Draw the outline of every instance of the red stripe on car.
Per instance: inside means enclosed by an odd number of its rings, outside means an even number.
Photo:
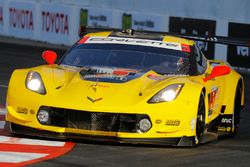
[[[191,53],[190,52],[190,46],[185,44],[181,44],[182,51],[185,52]]]
[[[90,37],[88,36],[83,37],[80,41],[79,39],[78,44],[82,44],[86,42]]]

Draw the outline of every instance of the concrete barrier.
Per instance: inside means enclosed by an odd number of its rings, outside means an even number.
[[[218,2],[215,0],[207,1],[205,6],[196,7],[202,3],[198,0],[192,0],[192,6],[182,0],[176,2],[174,1],[167,5],[166,1],[161,0],[154,2],[147,0],[143,1],[141,0],[135,1],[127,0],[132,3],[119,0],[102,1],[92,0],[79,1],[75,0],[70,1],[64,0],[0,0],[0,35],[55,44],[70,46],[79,39],[78,34],[80,25],[86,25],[100,27],[127,28],[132,28],[136,30],[167,31],[171,28],[171,18],[178,17],[181,21],[178,26],[178,31],[206,35],[215,35],[226,36],[232,32],[233,36],[237,35],[231,25],[238,22],[246,24],[243,36],[250,38],[249,32],[250,26],[249,22],[250,14],[246,14],[242,16],[238,13],[234,14],[230,8],[235,5],[235,10],[243,10],[248,7],[241,4],[242,0],[236,2],[231,0],[232,4],[220,2],[222,8],[213,8]],[[212,45],[208,57],[211,58],[229,61],[234,66],[246,68],[250,68],[250,63],[243,62],[250,62],[250,54],[249,49],[236,47],[229,50],[227,46],[221,45]],[[214,30],[210,31],[205,29],[213,25],[201,26],[207,24],[201,24],[185,22],[185,20],[199,20],[199,22],[209,22],[213,23]],[[191,28],[184,27],[187,25],[192,25]],[[214,12],[208,13],[209,9]],[[139,5],[140,9],[136,10]]]

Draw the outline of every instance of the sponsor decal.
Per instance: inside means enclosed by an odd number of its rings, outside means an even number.
[[[33,30],[34,28],[33,12],[32,10],[24,9],[19,9],[15,7],[10,7],[9,10],[9,24],[11,28],[22,29],[29,30]]]
[[[227,128],[225,127],[220,127],[219,126],[218,131],[221,131],[226,132],[227,130]]]
[[[30,113],[31,114],[35,114],[35,110],[32,110],[31,108]]]
[[[106,85],[102,85],[97,82],[96,84],[90,85],[90,86],[94,92],[97,92],[97,88],[108,88],[110,87]]]
[[[49,3],[41,3],[40,12],[38,12],[40,21],[39,20],[39,24],[40,40],[45,41],[52,43],[65,44],[69,45],[72,41],[71,37],[73,32],[78,29],[73,28],[77,26],[71,24],[73,15],[73,8],[69,6],[63,5],[55,5],[57,4],[52,5]]]
[[[138,71],[133,69],[114,68],[91,67],[91,69],[89,69],[89,72],[81,72],[84,73],[80,75],[82,75],[82,79],[91,81],[100,82],[107,82],[122,83],[138,77],[142,75],[142,73],[139,73],[138,75]]]
[[[12,36],[28,39],[34,39],[35,37],[35,29],[37,28],[37,24],[35,24],[37,14],[36,10],[37,6],[36,7],[35,3],[28,3],[16,1],[10,1],[8,8],[7,7],[4,13],[5,14],[6,12],[7,16],[8,17],[3,17],[8,19],[8,21],[3,22],[6,23],[8,22],[8,32],[11,32]]]
[[[209,109],[208,116],[212,115],[213,111],[214,110],[216,106],[215,106],[217,94],[218,94],[218,88],[217,87],[213,87],[211,90],[211,91],[208,95],[209,105]]]
[[[21,107],[17,107],[16,113],[17,112],[18,113],[27,114],[28,113],[28,109],[26,108]]]
[[[122,44],[133,45],[146,46],[162,48],[177,50],[182,50],[181,44],[179,43],[170,42],[166,42],[154,40],[139,39],[133,38],[129,38],[111,37],[89,37],[88,39],[84,40],[84,43],[93,44],[104,44],[102,43],[109,44]]]
[[[93,103],[97,102],[103,99],[104,98],[100,98],[94,99],[88,96],[87,95],[87,99]]]
[[[80,11],[82,17],[80,18],[81,20],[80,22],[89,26],[96,27],[112,27],[113,25],[113,17],[115,17],[117,16],[117,12],[110,10],[105,10],[99,9],[91,8],[87,10],[86,9],[82,9],[81,12]],[[86,16],[88,20],[84,20],[86,19]]]
[[[165,125],[172,126],[179,126],[180,124],[180,120],[167,120],[165,124]]]
[[[63,13],[59,12],[43,11],[41,12],[42,18],[42,31],[45,32],[50,32],[58,34],[69,34],[69,18],[68,14]]]
[[[106,22],[107,21],[107,17],[105,15],[101,15],[93,16],[92,15],[88,18],[91,20],[99,21]]]
[[[230,127],[219,127],[218,130],[224,132],[232,132],[232,128]]]
[[[232,118],[222,118],[221,120],[221,124],[222,123],[232,124]]]
[[[230,64],[230,65],[239,67],[250,68],[250,47],[238,46],[229,45],[227,54],[228,52],[227,60]],[[250,38],[250,24],[234,23],[229,23],[229,29],[228,31],[229,37],[237,38],[241,38],[246,39]]]
[[[162,122],[162,120],[158,119],[154,122],[157,124],[161,124]]]
[[[97,67],[93,67],[89,70],[91,70],[91,74],[97,74],[95,75],[106,74],[121,75],[126,75],[124,76],[130,75],[134,75],[139,71],[131,69],[115,68],[109,68]]]
[[[237,55],[237,56],[241,56],[245,57],[243,56],[250,56],[250,55],[249,55],[250,51],[249,52],[250,48],[248,47],[238,46],[236,47]]]
[[[155,25],[154,21],[153,21],[149,19],[148,20],[140,21],[134,20],[134,26],[138,26],[142,27],[153,28],[155,27]]]
[[[128,76],[133,76],[138,72],[137,70],[129,69],[110,68],[105,68],[93,67],[91,69],[91,74],[87,74],[82,77],[87,80],[97,79],[95,80],[99,81],[99,79],[103,79],[114,80],[122,81],[124,82],[128,80]]]
[[[85,74],[84,79],[88,80],[89,79],[107,79],[116,80],[123,81],[127,81],[127,77],[125,76],[118,76],[110,74],[97,74],[93,75],[86,75]]]
[[[231,126],[233,122],[232,116],[233,117],[231,114],[223,114],[225,115],[221,115],[221,119],[220,123],[224,125],[225,126],[229,126],[230,125]]]
[[[209,36],[215,36],[216,25],[216,21],[212,20],[195,19],[178,17],[170,17],[169,27],[169,31],[172,32],[184,34],[202,35]],[[203,52],[209,59],[213,59],[214,57],[214,44],[205,42],[197,41],[196,42],[198,47],[200,47],[203,51]]]
[[[163,32],[167,30],[166,17],[161,15],[157,15],[151,14],[140,13],[136,12],[137,13],[132,13],[134,14],[130,16],[128,13],[128,15],[124,15],[124,19],[125,17],[129,27],[130,20],[132,22],[132,26],[131,28],[136,30],[140,30],[157,31],[161,31]]]

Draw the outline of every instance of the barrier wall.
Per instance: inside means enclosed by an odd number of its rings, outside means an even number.
[[[2,0],[0,0],[0,34],[3,34],[3,30],[4,20],[4,1]]]
[[[199,15],[198,11],[202,11],[202,8],[198,9],[196,7],[201,3],[196,0],[191,0],[193,3],[191,7],[186,9],[187,3],[181,0],[164,7],[160,6],[156,7],[152,1],[148,1],[144,3],[139,0],[135,1],[129,0],[130,4],[126,1],[116,0],[117,1],[91,0],[80,1],[74,0],[71,1],[63,0],[0,0],[0,34],[2,35],[20,38],[47,42],[56,44],[71,45],[79,39],[78,34],[80,25],[86,25],[99,27],[132,28],[136,30],[165,31],[170,31],[180,33],[186,33],[200,35],[215,35],[250,38],[250,14],[245,13],[243,17],[238,13],[229,15],[230,5],[220,10],[218,8],[212,8],[211,2],[207,2],[207,7]],[[226,60],[234,66],[248,68],[250,68],[250,50],[246,47],[242,47],[218,45],[209,44],[201,42],[197,44],[203,48],[205,53],[208,58]],[[158,0],[159,3],[166,4],[166,1]],[[241,5],[239,5],[234,8],[241,9]],[[212,13],[209,15],[209,7]],[[136,10],[139,5],[140,9]],[[225,18],[228,14],[228,19]],[[166,12],[164,14],[164,8]]]

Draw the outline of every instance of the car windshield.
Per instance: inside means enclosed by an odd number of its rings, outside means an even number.
[[[65,65],[81,67],[104,67],[119,68],[134,69],[142,71],[147,71],[152,70],[160,74],[188,74],[189,67],[189,63],[188,58],[189,57],[188,53],[177,50],[144,46],[132,45],[110,44],[83,44],[81,45],[77,45],[70,50],[66,54],[61,61],[61,65]]]

